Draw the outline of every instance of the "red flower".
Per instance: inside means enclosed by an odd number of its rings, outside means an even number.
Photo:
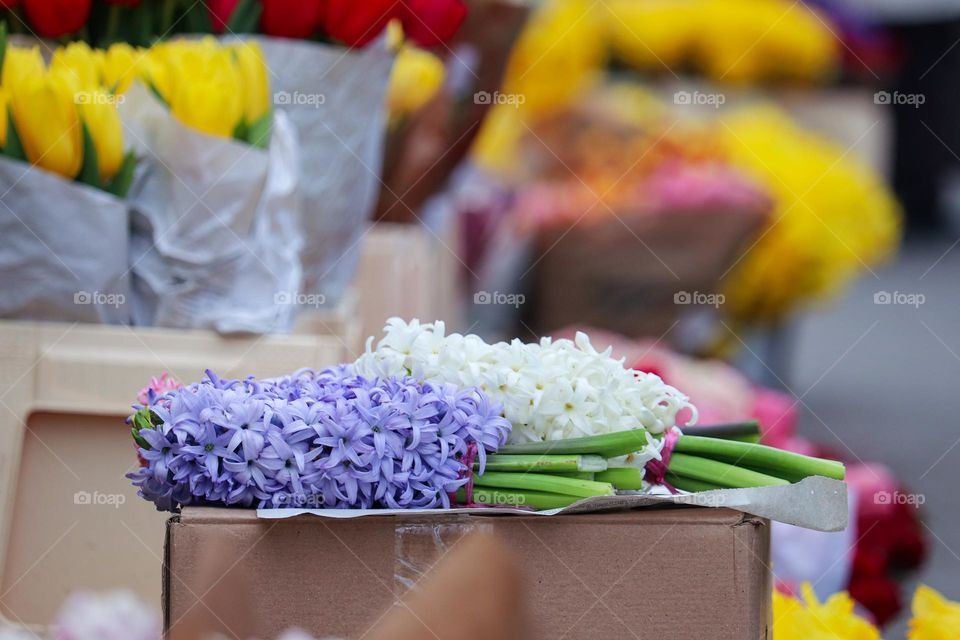
[[[261,17],[261,29],[263,33],[272,36],[299,39],[308,38],[316,31],[323,20],[325,5],[325,0],[262,0],[263,10]]]
[[[12,10],[16,8],[20,4],[20,0],[0,0],[0,10]]]
[[[24,0],[24,6],[28,20],[39,36],[50,38],[56,38],[79,31],[84,25],[89,15],[91,7],[91,0]]]
[[[377,37],[383,30],[392,18],[397,17],[398,13],[397,0],[328,0],[324,27],[327,35],[352,47],[363,46]]]
[[[456,33],[462,24],[467,14],[468,9],[463,0],[404,0],[401,10],[400,17],[405,35],[418,44],[425,47],[433,46],[450,40]]]
[[[213,32],[219,34],[223,33],[226,29],[230,19],[238,4],[239,0],[207,0],[207,5],[209,12],[211,27]]]

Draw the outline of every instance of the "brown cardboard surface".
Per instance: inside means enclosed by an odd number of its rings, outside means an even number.
[[[477,530],[491,531],[505,540],[522,564],[537,638],[614,638],[655,637],[705,640],[768,638],[770,591],[768,521],[725,509],[671,508],[542,517],[477,515],[372,517],[346,520],[304,516],[281,520],[259,520],[254,511],[190,507],[168,521],[164,581],[164,615],[169,631],[174,632],[211,588],[209,577],[201,576],[206,559],[215,551],[229,550],[231,560],[214,582],[246,585],[256,610],[255,628],[231,630],[270,638],[294,624],[318,635],[358,638],[423,575],[426,570],[466,533]]]

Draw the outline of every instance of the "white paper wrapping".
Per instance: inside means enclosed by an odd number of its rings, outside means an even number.
[[[302,41],[258,37],[266,58],[275,104],[285,110],[294,124],[301,148],[301,173],[304,212],[303,227],[305,242],[302,254],[306,294],[323,294],[326,304],[336,304],[354,275],[359,256],[360,242],[379,194],[386,110],[384,98],[394,57],[379,42],[360,51]]]
[[[565,508],[539,511],[532,511],[513,508],[397,509],[257,509],[257,517],[265,519],[281,519],[306,514],[332,518],[349,518],[394,515],[429,515],[465,514],[484,515],[491,514],[550,516],[563,514],[586,513],[655,506],[666,504],[684,504],[704,507],[727,508],[785,523],[819,531],[840,531],[846,528],[848,519],[847,502],[847,487],[844,482],[816,476],[791,485],[745,489],[716,490],[693,494],[669,495],[636,494],[587,498]]]
[[[130,280],[127,263],[129,220],[126,204],[110,194],[15,160],[0,157],[0,318],[122,324],[130,321]]]
[[[182,328],[204,328],[224,332],[285,332],[291,329],[302,277],[299,255],[303,240],[300,227],[299,155],[295,131],[281,108],[275,111],[268,151],[233,140],[213,137],[194,131],[175,120],[161,103],[143,87],[135,83],[119,108],[128,138],[142,159],[130,197],[132,212],[131,267],[134,274],[134,321],[138,324]]]

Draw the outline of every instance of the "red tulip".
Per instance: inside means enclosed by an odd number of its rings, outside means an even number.
[[[226,29],[230,19],[238,4],[239,0],[207,0],[206,3],[209,11],[211,26],[213,32],[219,34],[223,33]]]
[[[352,47],[360,47],[375,39],[383,30],[392,18],[397,17],[397,0],[328,0],[324,26],[327,35]]]
[[[24,6],[28,21],[39,36],[50,38],[56,38],[79,31],[85,24],[91,10],[91,0],[24,0]]]
[[[20,0],[0,0],[0,10],[12,10],[16,8],[20,4]]]
[[[272,36],[299,39],[308,38],[316,31],[322,22],[325,6],[325,0],[262,0],[263,9],[260,24],[262,33]]]
[[[422,46],[429,47],[448,41],[454,36],[462,24],[467,14],[468,9],[463,0],[404,0],[401,10],[400,16],[405,36]]]

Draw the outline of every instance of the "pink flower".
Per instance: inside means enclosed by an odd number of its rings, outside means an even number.
[[[152,391],[155,398],[169,392],[181,388],[183,385],[170,376],[168,372],[164,372],[159,378],[151,377],[149,384],[140,390],[136,398],[140,404],[145,406],[151,403],[150,391]]]

